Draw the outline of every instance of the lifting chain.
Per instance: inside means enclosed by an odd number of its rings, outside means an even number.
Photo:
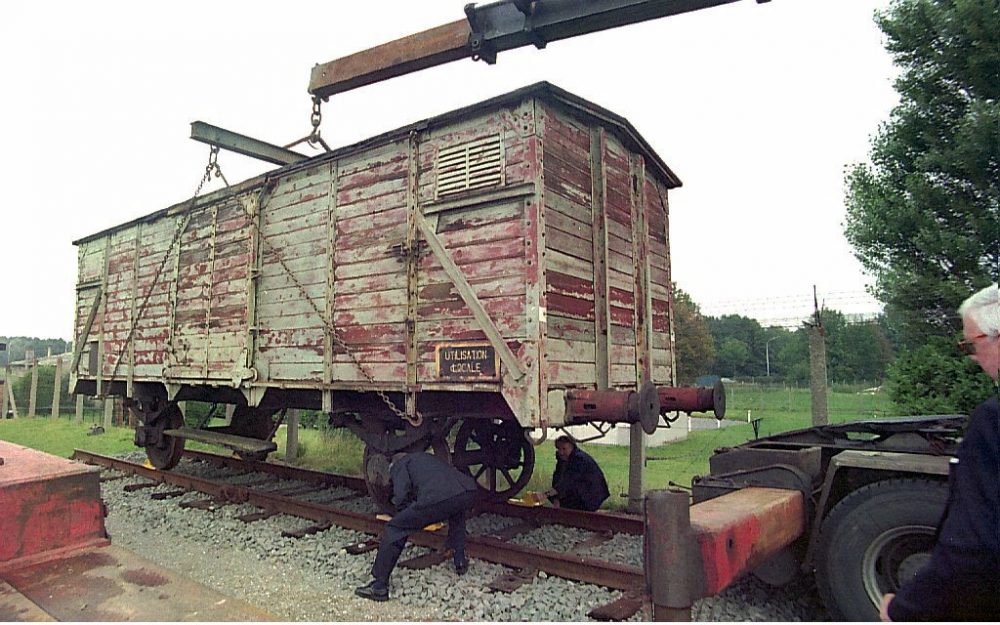
[[[258,221],[244,207],[244,211],[258,239],[266,249],[266,254],[272,254],[288,277],[296,287],[302,297],[309,305],[330,333],[335,346],[343,350],[357,369],[373,387],[377,383],[374,376],[369,373],[348,345],[339,335],[332,321],[327,319],[314,300],[307,291],[285,262],[281,254],[268,239],[261,234]],[[399,409],[388,395],[380,389],[374,387],[372,391],[380,398],[393,414],[415,427],[420,427],[423,422],[423,416],[418,411],[412,416]],[[262,203],[258,210],[264,208]]]
[[[138,322],[142,317],[152,293],[173,250],[186,230],[191,218],[191,210],[205,183],[213,176],[221,179],[228,189],[229,185],[217,161],[219,148],[212,146],[205,172],[190,201],[185,217],[179,225],[149,288],[138,313],[120,350],[111,378],[113,380],[117,373],[125,349],[131,340]],[[285,262],[281,254],[268,239],[261,234],[259,223],[242,202],[240,204],[259,241],[267,248],[267,253],[272,254],[319,318],[330,331],[333,342],[347,354],[353,364],[372,385],[377,384],[376,380],[365,368],[346,342],[340,337],[331,320],[327,320],[305,288]],[[420,427],[424,421],[418,410],[413,417],[399,409],[388,395],[380,389],[372,390],[397,417],[409,423],[414,427]],[[318,98],[314,98],[314,107],[313,122],[316,139],[320,142],[318,126],[321,121]]]
[[[312,131],[304,137],[284,146],[286,150],[304,142],[315,148],[321,147],[327,152],[333,151],[321,136],[320,126],[322,122],[322,113],[321,109],[322,99],[318,96],[313,96],[312,101],[312,107],[310,117],[310,122],[312,127]]]
[[[185,215],[178,226],[166,251],[154,275],[136,316],[132,321],[129,331],[120,348],[109,380],[113,381],[117,374],[125,351],[132,339],[139,320],[143,317],[150,298],[175,247],[186,230],[191,220],[191,211],[205,184],[214,176],[221,179],[229,188],[229,184],[222,172],[217,161],[219,150],[218,146],[213,146],[210,151],[209,160],[202,177],[185,211]]]

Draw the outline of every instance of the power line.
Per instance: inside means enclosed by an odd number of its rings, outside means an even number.
[[[732,314],[755,319],[764,327],[782,327],[792,329],[801,327],[802,323],[813,315],[814,309],[813,297],[810,293],[769,296],[765,298],[718,300],[699,303],[702,315],[713,317],[719,317]],[[821,300],[823,309],[836,310],[842,313],[849,324],[860,324],[869,323],[882,313],[882,305],[864,291],[835,291],[823,294]]]

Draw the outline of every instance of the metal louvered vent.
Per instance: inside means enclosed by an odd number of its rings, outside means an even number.
[[[504,160],[502,136],[498,134],[458,145],[440,149],[437,156],[437,179],[436,196],[440,197],[468,190],[502,185],[504,180]]]

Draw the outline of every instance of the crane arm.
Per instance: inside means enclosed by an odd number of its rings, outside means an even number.
[[[502,0],[484,5],[465,5],[466,19],[449,23],[316,66],[312,70],[309,92],[321,98],[394,77],[468,57],[493,64],[499,52],[530,45],[542,48],[550,42],[649,20],[731,3],[738,0]],[[756,0],[761,4],[770,0]]]

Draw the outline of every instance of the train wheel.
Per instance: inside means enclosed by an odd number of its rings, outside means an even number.
[[[248,406],[238,405],[234,410],[229,432],[238,436],[242,436],[259,440],[271,440],[273,436],[274,425],[273,416],[278,410],[270,409],[252,408]],[[266,461],[268,452],[249,452],[235,451],[236,455],[245,460]]]
[[[165,407],[162,414],[155,419],[153,424],[145,427],[158,429],[161,433],[158,444],[144,446],[150,464],[158,470],[168,470],[174,468],[178,463],[185,448],[185,439],[162,434],[163,430],[180,428],[184,426],[184,417],[176,402],[170,402]]]
[[[896,592],[927,560],[934,544],[935,530],[947,500],[947,484],[939,481],[910,479],[892,479],[872,483],[853,492],[838,503],[822,523],[816,567],[817,585],[827,607],[836,620],[861,621],[877,621],[879,602],[884,594]]]
[[[452,465],[473,477],[489,499],[496,501],[502,501],[517,495],[527,484],[533,472],[535,456],[534,448],[519,424],[512,420],[482,419],[468,419],[463,422],[458,431],[452,456]]]
[[[366,444],[363,456],[364,477],[369,495],[380,512],[390,514],[394,512],[391,502],[390,467],[391,455]]]

